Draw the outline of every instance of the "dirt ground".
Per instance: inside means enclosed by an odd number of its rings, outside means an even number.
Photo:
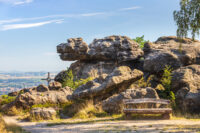
[[[179,120],[126,120],[114,121],[94,122],[96,123],[68,124],[58,125],[48,126],[49,122],[24,122],[17,120],[17,117],[9,117],[5,116],[4,119],[7,124],[15,124],[20,126],[27,131],[31,132],[32,133],[163,133],[176,132],[180,133],[184,132],[189,133],[200,133],[200,121],[198,120],[185,120],[187,119]]]

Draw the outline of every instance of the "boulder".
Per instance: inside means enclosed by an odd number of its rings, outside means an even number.
[[[145,88],[140,88],[130,87],[129,89],[125,90],[125,91],[118,94],[116,94],[108,98],[102,102],[102,107],[105,112],[112,113],[122,113],[123,111],[124,103],[123,105],[123,100],[128,99],[146,98],[156,98],[158,99],[159,97],[155,89],[149,87]]]
[[[86,79],[86,78],[90,77],[94,78],[98,78],[101,75],[107,74],[108,75],[112,73],[114,69],[118,67],[119,66],[127,66],[131,68],[132,69],[137,69],[142,70],[143,68],[143,62],[139,60],[140,61],[130,61],[118,63],[114,61],[76,61],[76,62],[71,64],[69,68],[71,70],[72,70],[74,76],[74,80]],[[56,75],[54,80],[58,82],[62,83],[65,81],[63,80],[67,78],[67,70],[64,70],[62,71]]]
[[[43,85],[40,85],[36,88],[37,92],[44,92],[49,91],[49,88],[46,86],[42,84]]]
[[[67,40],[67,43],[62,43],[57,46],[57,52],[60,53],[60,58],[63,60],[73,61],[76,60],[84,60],[88,58],[87,56],[88,46],[83,40],[82,38],[72,38]]]
[[[31,120],[37,120],[35,121],[44,120],[52,120],[56,118],[56,114],[57,114],[55,109],[53,108],[33,108],[30,112],[30,116],[29,116]]]
[[[139,57],[143,56],[143,52],[139,47],[138,43],[137,43],[128,37],[124,36],[109,36],[102,39],[94,39],[94,41],[89,45],[89,49],[88,54],[90,55],[92,59],[101,60],[114,60],[120,62],[133,60],[137,60]]]
[[[58,90],[62,88],[62,84],[59,82],[50,82],[49,86],[49,90]]]
[[[63,43],[57,46],[57,52],[61,54],[60,55],[61,59],[66,61],[83,60],[93,60],[104,61],[109,60],[121,62],[125,61],[136,60],[140,57],[143,56],[143,52],[139,47],[139,46],[136,42],[129,38],[125,36],[109,36],[102,39],[95,39],[88,47],[87,44],[80,38],[74,38],[68,39],[68,43]]]
[[[32,90],[23,94],[18,95],[14,102],[12,102],[6,106],[5,105],[4,110],[13,106],[17,107],[18,108],[22,108],[26,109],[31,107],[32,105],[41,104],[49,103],[54,104],[60,104],[64,103],[69,102],[69,95],[73,94],[72,93],[72,89],[68,87],[66,87],[58,90],[54,90],[43,92],[39,92],[36,90]]]
[[[144,61],[144,70],[153,73],[158,73],[162,71],[165,67],[167,64],[167,66],[171,66],[174,70],[180,68],[181,66],[185,66],[193,64],[200,64],[200,42],[198,41],[187,38],[181,39],[181,40],[174,36],[171,36],[167,37],[160,37],[155,43],[151,43],[149,42],[144,45],[145,60]]]
[[[125,66],[121,66],[119,67],[114,69],[114,70],[111,74],[107,76],[106,74],[100,76],[92,81],[90,81],[84,85],[83,85],[79,87],[74,91],[72,95],[72,99],[76,100],[81,99],[89,99],[93,98],[98,97],[98,99],[102,99],[106,98],[110,96],[114,93],[120,92],[126,89],[134,82],[138,80],[143,76],[143,72],[140,71],[136,69],[132,70],[129,67]]]
[[[12,96],[13,97],[18,95],[19,93],[19,91],[14,91],[16,92],[12,92],[8,93],[8,96]]]
[[[196,65],[191,65],[184,67],[182,67],[172,72],[172,88],[175,93],[176,91],[176,98],[179,106],[182,110],[190,112],[199,112],[200,110],[200,72],[200,65]]]

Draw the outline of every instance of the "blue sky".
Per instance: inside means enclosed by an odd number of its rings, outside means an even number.
[[[59,71],[65,69],[72,62],[61,61],[56,53],[56,47],[59,43],[66,42],[67,38],[76,37],[82,37],[88,44],[95,38],[102,38],[111,35],[125,35],[133,38],[144,35],[146,40],[154,41],[161,36],[176,35],[176,26],[173,20],[173,11],[179,9],[179,0],[0,0],[0,71],[11,71],[15,70],[20,71]]]

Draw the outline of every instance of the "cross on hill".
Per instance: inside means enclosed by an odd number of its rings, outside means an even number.
[[[50,82],[55,79],[51,79],[50,74],[50,72],[48,72],[48,74],[47,78],[43,79],[40,80],[44,80],[47,81],[49,87]]]

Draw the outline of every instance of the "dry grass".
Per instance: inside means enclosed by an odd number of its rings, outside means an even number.
[[[6,129],[6,126],[4,121],[3,120],[1,114],[0,116],[0,133],[8,133]]]
[[[12,124],[13,125],[6,125],[6,130],[7,128],[8,133],[30,133],[24,130],[20,127],[16,125]]]
[[[97,117],[103,117],[107,115],[108,114],[104,112],[100,106],[95,106],[93,103],[93,101],[78,101],[70,105],[65,107],[61,112],[65,114],[67,116],[78,119],[94,118]]]
[[[172,119],[174,120],[187,119],[195,121],[200,121],[200,114],[196,114],[184,113],[185,114],[178,112],[174,112],[171,118]]]

